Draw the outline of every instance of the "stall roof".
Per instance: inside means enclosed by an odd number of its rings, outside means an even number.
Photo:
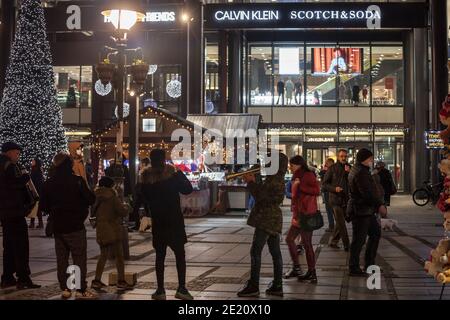
[[[196,124],[206,129],[215,129],[226,135],[227,129],[233,130],[242,129],[244,132],[250,129],[258,130],[261,122],[261,115],[257,114],[236,114],[220,114],[214,115],[192,114],[187,116],[187,120]],[[242,133],[238,133],[235,137],[242,137]]]

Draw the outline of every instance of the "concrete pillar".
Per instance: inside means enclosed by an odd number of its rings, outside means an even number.
[[[220,97],[219,104],[219,113],[227,113],[227,97],[228,75],[227,57],[228,39],[228,35],[226,31],[219,31],[219,41],[218,45],[219,57],[219,68],[218,72],[219,82],[219,93]]]
[[[448,44],[447,33],[447,1],[437,0],[430,0],[431,24],[431,30],[432,62],[432,97],[431,120],[431,125],[433,129],[440,129],[439,116],[439,112],[441,105],[445,98],[448,92],[448,71],[447,67],[448,55],[447,48]],[[439,179],[439,171],[437,166],[440,159],[439,152],[434,150],[431,155],[431,176],[433,183],[437,183]]]
[[[204,108],[204,45],[203,22],[203,5],[201,1],[197,0],[185,0],[185,13],[190,18],[185,24],[187,36],[186,39],[186,60],[184,68],[183,84],[184,88],[184,107],[180,115],[185,116],[188,114],[198,114],[203,112]]]
[[[412,67],[413,71],[412,93],[414,109],[414,130],[411,132],[414,143],[414,147],[411,154],[414,156],[414,164],[411,168],[414,175],[413,179],[412,189],[422,186],[423,182],[430,179],[430,152],[426,148],[424,138],[424,132],[429,129],[430,118],[429,117],[429,81],[428,48],[427,29],[414,29],[412,33],[414,50]],[[409,114],[408,109],[406,114]]]
[[[241,64],[242,66],[241,57],[242,44],[241,37],[241,31],[230,31],[229,36],[229,51],[228,58],[229,56],[228,67],[229,65],[228,74],[228,112],[235,113],[242,113],[241,102]]]

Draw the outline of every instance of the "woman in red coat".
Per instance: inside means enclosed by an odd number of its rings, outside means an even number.
[[[312,283],[317,283],[317,278],[315,268],[315,258],[314,249],[312,245],[312,238],[313,232],[302,230],[300,224],[300,216],[315,214],[318,209],[317,198],[320,193],[320,188],[314,172],[310,171],[303,157],[299,156],[294,156],[290,161],[291,170],[295,173],[292,178],[292,194],[291,211],[293,216],[291,221],[291,225],[286,240],[293,263],[293,268],[284,276],[287,278],[297,276],[299,281],[308,281]],[[305,250],[308,267],[308,271],[304,274],[300,276],[300,267],[297,249],[295,240],[300,234]]]

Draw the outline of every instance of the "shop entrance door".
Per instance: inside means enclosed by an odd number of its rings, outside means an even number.
[[[352,144],[346,143],[341,144],[335,143],[331,144],[327,143],[304,143],[303,148],[303,156],[307,161],[308,165],[316,167],[320,169],[328,158],[331,158],[336,161],[337,159],[337,154],[340,149],[344,149],[348,151],[348,161],[352,166],[355,161],[356,153],[362,148],[366,148],[372,151],[372,146],[367,143],[356,143]]]

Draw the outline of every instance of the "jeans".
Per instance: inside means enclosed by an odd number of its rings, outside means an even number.
[[[336,206],[337,207],[333,207],[334,216],[335,222],[335,226],[330,243],[336,246],[341,238],[345,248],[349,248],[350,242],[348,235],[345,218],[345,208]]]
[[[81,287],[76,289],[82,292],[86,291],[87,285],[86,279],[87,269],[87,248],[86,229],[67,234],[55,234],[55,247],[57,262],[57,272],[60,289],[63,290],[68,289],[67,284],[67,280],[69,276],[67,269],[69,265],[69,255],[72,255],[73,264],[80,268]]]
[[[253,196],[251,195],[249,196],[248,205],[248,210],[252,210],[255,204],[255,200]]]
[[[329,205],[329,194],[328,192],[324,192],[323,194],[323,198],[325,205],[327,215],[330,229],[334,229],[335,225],[334,215],[332,206]]]
[[[259,286],[261,263],[261,256],[263,248],[266,243],[268,244],[270,254],[272,255],[274,271],[274,285],[282,285],[282,279],[283,265],[282,256],[280,248],[280,234],[272,235],[256,227],[254,234],[250,255],[251,255],[251,277],[250,281],[256,286]]]
[[[167,248],[169,246],[175,254],[178,279],[179,287],[185,287],[186,269],[186,265],[184,244],[180,242],[180,243],[175,245],[161,244],[153,244],[156,252],[156,259],[155,263],[158,289],[164,289],[164,274],[165,266],[164,266]]]
[[[124,271],[125,267],[124,266],[124,258],[122,240],[109,245],[100,246],[100,251],[101,251],[99,259],[97,263],[95,280],[101,281],[102,276],[106,262],[108,258],[108,254],[109,250],[112,250],[114,254],[118,276],[118,282],[125,281]]]
[[[6,282],[15,281],[14,274],[15,273],[20,283],[27,283],[31,282],[30,276],[29,259],[29,249],[28,228],[27,223],[25,218],[16,218],[13,219],[2,221],[3,239],[3,270],[2,281]]]
[[[288,246],[290,255],[294,266],[299,266],[298,252],[297,247],[295,240],[300,234],[301,237],[303,246],[304,246],[306,258],[308,266],[309,271],[315,270],[315,256],[314,249],[312,245],[312,238],[313,232],[305,231],[295,226],[291,226],[289,230],[286,238],[286,242]]]
[[[350,253],[349,268],[352,270],[359,269],[360,267],[359,263],[361,250],[365,243],[368,235],[368,241],[366,246],[365,259],[365,268],[375,264],[376,255],[381,235],[381,225],[376,214],[369,216],[357,217],[352,221],[353,229],[353,235]]]

